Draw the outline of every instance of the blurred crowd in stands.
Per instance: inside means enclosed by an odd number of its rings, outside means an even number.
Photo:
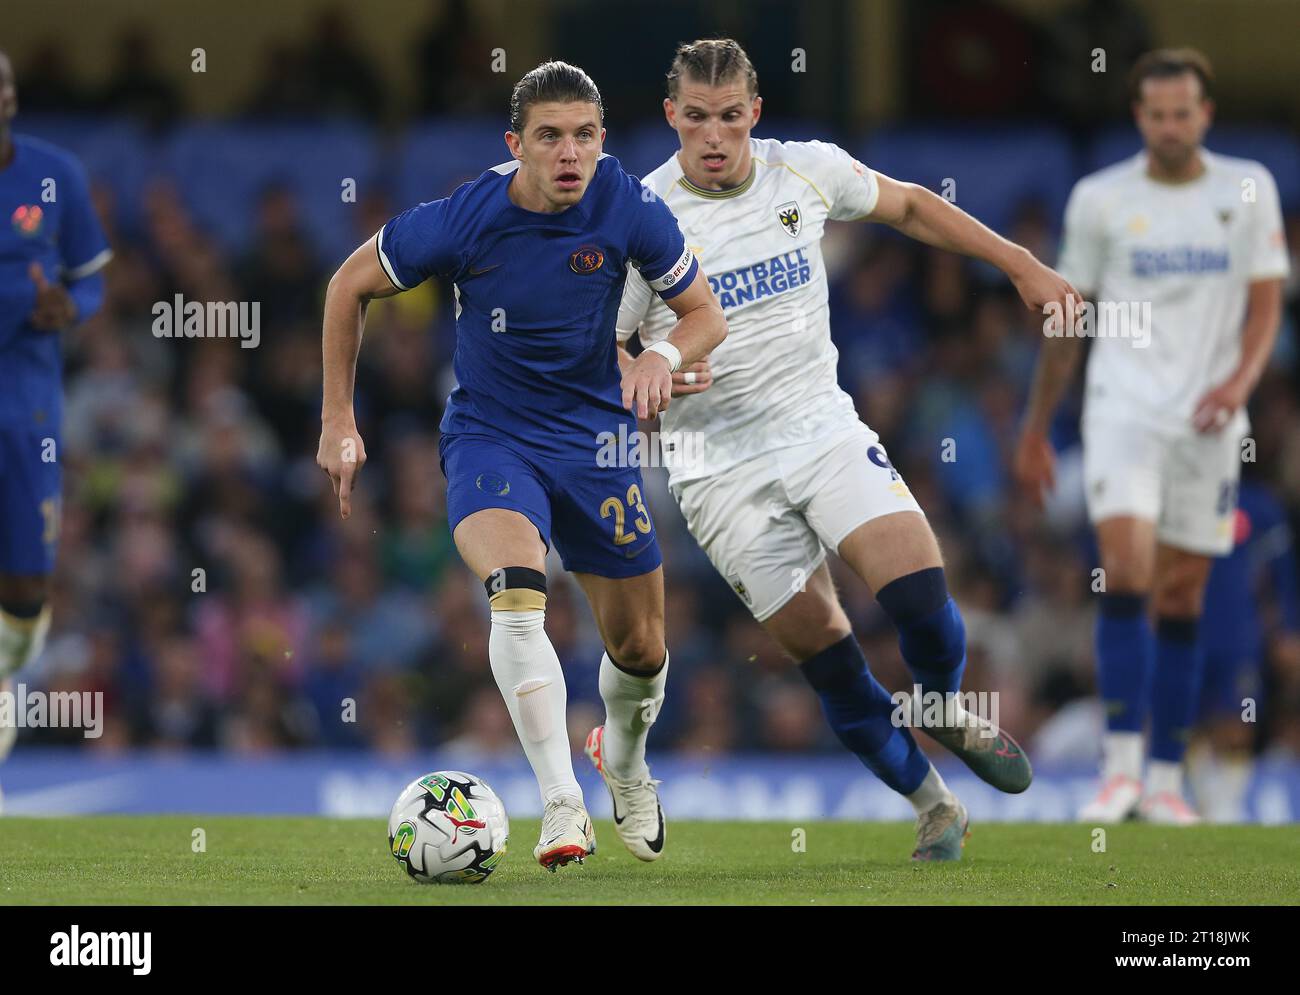
[[[116,228],[101,178],[92,177],[115,251],[103,313],[66,336],[65,498],[51,641],[27,680],[58,690],[103,690],[110,720],[95,748],[215,748],[250,753],[316,746],[402,752],[452,745],[471,754],[515,755],[517,742],[487,664],[488,609],[482,586],[461,566],[447,530],[436,430],[452,382],[453,318],[450,286],[436,282],[370,306],[357,383],[357,416],[369,455],[347,522],[315,457],[319,426],[321,302],[332,268],[304,232],[304,206],[288,188],[269,188],[259,202],[252,251],[235,257],[197,223],[171,183],[152,182],[130,233]],[[996,272],[866,225],[839,225],[827,236],[832,318],[843,384],[926,510],[940,539],[969,634],[968,688],[999,690],[1002,724],[1058,759],[1089,759],[1093,678],[1091,574],[1095,558],[1083,512],[1077,443],[1077,393],[1059,420],[1061,494],[1042,516],[1015,490],[1009,464],[1042,327]],[[658,469],[647,471],[649,497],[666,563],[670,688],[651,746],[682,751],[838,750],[809,689],[689,538]],[[314,46],[268,53],[264,82],[249,99],[250,113],[292,113],[325,103],[364,114],[383,101],[382,86],[336,17],[327,17]],[[23,110],[136,112],[162,129],[183,112],[143,34],[122,40],[119,68],[106,92],[91,98],[68,82],[68,50],[54,46],[17,77]],[[1300,297],[1293,278],[1275,360],[1251,407],[1258,458],[1245,472],[1273,489],[1295,525],[1300,517]],[[567,672],[572,730],[578,741],[602,715],[596,684],[601,647],[581,592],[552,564],[546,626]],[[152,305],[180,293],[190,300],[261,302],[261,341],[255,350],[229,340],[159,339],[151,333]],[[435,31],[417,45],[430,109],[460,111],[473,94],[502,103],[501,78],[476,86],[477,61],[451,73],[475,28],[467,17],[454,37]],[[1278,652],[1267,663],[1257,748],[1300,758],[1300,671],[1294,653]],[[878,678],[891,690],[909,687],[892,629],[865,587],[835,564],[845,604]],[[1051,262],[1060,220],[1026,202],[1008,235]],[[356,202],[356,244],[405,206],[368,192]],[[60,733],[28,730],[23,741],[59,741]],[[1289,219],[1293,258],[1300,244],[1300,217]]]
[[[251,118],[351,117],[383,120],[397,98],[355,36],[355,17],[340,7],[321,10],[302,37],[281,38],[269,44],[261,56],[261,69],[250,91],[238,101],[243,114]],[[71,114],[105,111],[134,118],[162,131],[186,117],[185,93],[178,83],[177,67],[189,70],[190,51],[163,55],[147,25],[129,25],[111,40],[111,69],[106,80],[90,84],[76,70],[74,52],[57,33],[38,46],[29,60],[16,66],[21,83],[23,107],[31,111]],[[482,37],[469,1],[428,4],[429,17],[418,18],[408,37],[406,54],[417,70],[419,98],[412,113],[472,113],[504,103],[514,78],[492,72],[490,59],[477,57],[493,48]]]

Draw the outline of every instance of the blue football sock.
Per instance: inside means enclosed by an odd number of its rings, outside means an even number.
[[[1098,686],[1105,710],[1106,726],[1109,732],[1143,732],[1148,710],[1152,647],[1152,636],[1146,614],[1146,599],[1143,595],[1123,593],[1102,594],[1095,630],[1095,648],[1097,663]]]
[[[1152,693],[1152,727],[1149,753],[1152,759],[1177,763],[1183,760],[1195,716],[1196,699],[1200,681],[1200,659],[1197,618],[1166,618],[1158,618],[1155,645],[1155,663]]]
[[[897,628],[901,653],[916,683],[920,684],[923,692],[959,692],[966,661],[964,625],[959,611],[949,595],[943,569],[935,566],[903,576],[882,587],[875,597]]]
[[[803,662],[799,667],[819,697],[828,722],[842,743],[886,784],[901,794],[910,795],[918,789],[930,770],[930,763],[921,751],[907,728],[895,726],[892,720],[896,708],[888,692],[869,672],[866,660],[855,638],[850,635]]]

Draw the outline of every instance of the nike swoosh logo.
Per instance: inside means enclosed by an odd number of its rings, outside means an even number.
[[[471,267],[468,270],[468,275],[473,276],[482,275],[495,269],[502,265],[498,263],[478,269]]]
[[[661,806],[657,806],[658,820],[658,834],[654,840],[646,840],[647,847],[654,853],[661,853],[664,843],[664,823],[662,810]]]
[[[611,799],[611,803],[613,811],[613,817],[616,824],[621,826],[627,816],[620,817],[617,811],[617,806],[616,797],[612,789],[610,789]]]

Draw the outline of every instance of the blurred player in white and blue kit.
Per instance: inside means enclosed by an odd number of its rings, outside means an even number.
[[[1114,822],[1136,815],[1163,824],[1192,824],[1199,818],[1183,797],[1183,760],[1196,715],[1203,646],[1199,631],[1204,591],[1213,560],[1232,549],[1234,514],[1248,423],[1246,404],[1267,364],[1279,328],[1282,284],[1289,270],[1277,190],[1270,172],[1258,162],[1215,154],[1201,146],[1213,116],[1210,63],[1200,53],[1186,49],[1149,52],[1133,66],[1133,113],[1145,150],[1077,182],[1067,206],[1059,268],[1099,308],[1087,373],[1082,425],[1085,487],[1089,518],[1096,529],[1105,581],[1096,630],[1098,685],[1106,716],[1100,791],[1079,813],[1083,822]],[[1058,336],[1044,344],[1017,455],[1017,474],[1036,499],[1053,483],[1053,456],[1047,429],[1080,354],[1078,339]],[[1133,308],[1149,308],[1151,327],[1138,339],[1114,323]]]
[[[664,114],[681,141],[681,149],[643,181],[675,213],[727,316],[729,336],[707,361],[673,375],[680,398],[662,418],[664,439],[698,437],[703,443],[687,460],[665,455],[670,487],[697,541],[759,622],[799,664],[840,741],[889,786],[909,799],[918,815],[915,860],[959,860],[967,830],[968,814],[896,716],[890,695],[873,677],[837,597],[825,559],[835,551],[869,587],[897,628],[903,657],[924,693],[949,697],[960,689],[965,662],[965,632],[960,614],[948,592],[939,547],[920,508],[873,431],[860,421],[850,397],[839,386],[820,243],[827,220],[883,222],[924,243],[983,259],[1005,271],[1031,309],[1064,300],[1073,289],[1051,269],[930,191],[880,175],[833,144],[752,138],[762,107],[755,70],[737,42],[718,38],[680,46],[669,72]],[[1009,793],[1026,790],[1032,777],[1028,759],[1009,735],[954,709],[927,730],[987,782]],[[631,273],[618,320],[619,339],[653,347],[672,327],[673,319],[643,279]]]

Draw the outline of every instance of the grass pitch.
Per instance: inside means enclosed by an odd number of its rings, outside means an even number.
[[[623,849],[610,822],[597,822],[599,852],[585,863],[546,873],[530,859],[540,824],[535,820],[512,820],[510,850],[502,865],[485,883],[473,886],[427,886],[409,880],[388,851],[384,821],[313,818],[178,816],[152,817],[0,818],[0,904],[384,905],[567,904],[1124,904],[1300,904],[1300,833],[1293,827],[1198,827],[1179,829],[1133,824],[1107,828],[1104,852],[1094,852],[1094,831],[1088,826],[1049,824],[976,824],[960,864],[920,866],[909,861],[914,835],[908,823],[807,823],[802,853],[795,825],[774,823],[671,822],[663,859],[642,865]],[[205,831],[206,852],[193,852],[196,828]]]

